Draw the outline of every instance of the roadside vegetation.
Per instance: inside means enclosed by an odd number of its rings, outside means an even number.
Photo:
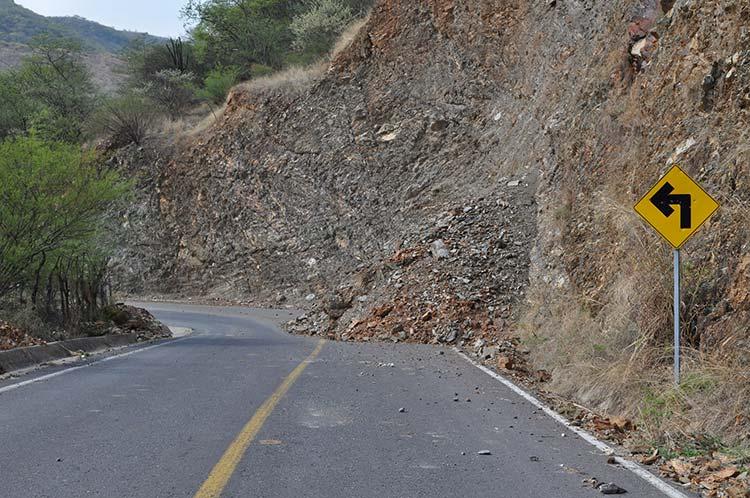
[[[0,110],[0,261],[0,316],[47,338],[54,338],[53,330],[63,331],[62,335],[81,332],[87,323],[98,320],[110,298],[107,277],[108,250],[105,222],[107,213],[127,196],[129,184],[119,173],[106,167],[101,156],[82,146],[89,136],[87,124],[102,100],[82,59],[81,45],[73,41],[43,37],[33,40],[33,52],[20,67],[0,73],[0,97],[4,103]]]

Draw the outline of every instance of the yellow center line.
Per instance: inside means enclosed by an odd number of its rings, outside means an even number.
[[[219,461],[212,470],[207,479],[195,495],[195,498],[219,498],[248,448],[276,406],[311,362],[315,360],[323,348],[325,341],[321,340],[313,352],[287,376],[279,387],[260,407],[227,449]]]

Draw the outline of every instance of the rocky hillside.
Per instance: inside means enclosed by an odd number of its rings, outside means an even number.
[[[294,329],[339,337],[464,343],[493,358],[509,336],[520,337],[534,364],[553,373],[550,388],[601,409],[639,416],[654,427],[673,421],[685,432],[718,431],[739,435],[750,429],[746,402],[726,403],[749,398],[746,378],[738,387],[736,365],[746,365],[750,316],[748,229],[743,206],[748,194],[750,90],[750,0],[697,1],[620,0],[609,2],[570,0],[380,0],[359,36],[322,73],[236,87],[221,121],[202,135],[178,141],[167,150],[151,147],[119,151],[112,162],[142,173],[143,201],[126,216],[123,235],[128,242],[115,269],[123,290],[133,294],[175,294],[303,305],[311,311]],[[686,272],[684,309],[689,375],[698,386],[663,410],[686,415],[648,419],[642,400],[668,386],[671,288],[670,255],[666,245],[637,218],[631,206],[673,162],[678,162],[724,204],[720,213],[685,248]]]

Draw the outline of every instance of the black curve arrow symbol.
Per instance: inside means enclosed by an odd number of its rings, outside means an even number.
[[[674,188],[668,181],[651,197],[650,201],[665,217],[669,218],[675,211],[673,205],[680,205],[680,223],[681,229],[690,229],[692,225],[691,209],[692,199],[690,194],[672,194]]]

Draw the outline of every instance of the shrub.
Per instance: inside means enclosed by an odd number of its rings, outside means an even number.
[[[299,51],[317,54],[323,54],[329,51],[338,37],[354,19],[354,14],[351,8],[344,4],[339,0],[311,0],[307,11],[295,17],[290,25],[290,29],[294,36],[293,46]]]
[[[267,76],[274,73],[275,69],[269,66],[261,64],[251,64],[250,69],[250,78],[258,78]]]
[[[209,72],[204,82],[204,87],[198,94],[201,98],[209,101],[217,105],[223,104],[231,88],[238,82],[240,71],[234,67],[223,68],[219,67]]]
[[[201,70],[195,62],[194,52],[195,48],[191,41],[184,41],[180,38],[171,39],[165,44],[152,44],[143,39],[133,41],[123,55],[126,65],[125,71],[128,78],[128,86],[133,87],[140,87],[149,82],[154,80],[154,76],[162,70],[176,70],[182,73],[195,72]]]
[[[195,76],[191,73],[183,73],[178,70],[168,69],[157,72],[154,76],[153,80],[144,85],[143,90],[148,97],[164,112],[169,115],[171,119],[179,119],[195,101],[196,93],[196,89],[193,81]]]
[[[146,137],[156,118],[156,114],[151,103],[141,92],[131,91],[126,94],[106,101],[97,112],[91,122],[91,128],[94,133],[106,134],[112,145],[116,147],[126,145],[130,143],[141,144]]]

